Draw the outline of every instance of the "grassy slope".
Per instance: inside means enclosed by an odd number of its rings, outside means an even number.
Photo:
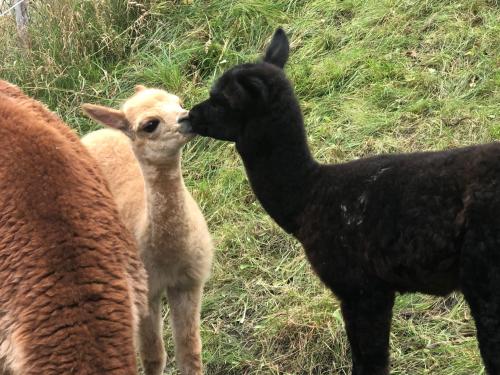
[[[79,105],[85,101],[116,105],[131,93],[132,85],[139,83],[163,87],[183,97],[187,107],[206,97],[208,86],[222,71],[236,63],[256,59],[277,24],[285,27],[292,37],[292,55],[287,70],[294,83],[304,110],[309,141],[316,157],[323,161],[338,162],[376,153],[436,149],[484,142],[500,137],[499,5],[497,0],[341,0],[143,1],[143,7],[117,0],[56,0],[32,2],[32,52],[16,51],[12,25],[8,18],[0,18],[0,37],[4,50],[0,55],[0,77],[19,84],[29,93],[43,101],[83,134],[95,127],[79,113]],[[199,138],[187,147],[184,158],[185,179],[205,213],[218,247],[213,276],[207,286],[203,309],[204,358],[208,374],[310,374],[349,373],[349,353],[338,304],[313,276],[299,245],[285,234],[265,215],[249,189],[240,161],[231,145]],[[419,295],[399,296],[394,312],[391,348],[393,374],[481,374],[482,370],[470,314],[460,295],[453,295],[445,300]],[[164,333],[170,355],[173,351],[168,323]],[[170,356],[169,371],[176,373]]]

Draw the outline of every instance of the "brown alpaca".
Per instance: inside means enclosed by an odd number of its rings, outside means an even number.
[[[202,213],[184,185],[181,170],[181,148],[190,138],[178,132],[177,118],[187,112],[179,105],[179,98],[164,91],[137,86],[135,95],[125,102],[121,110],[92,105],[83,105],[84,111],[98,122],[119,130],[103,129],[85,136],[82,140],[98,161],[107,178],[125,223],[136,236],[149,279],[149,315],[140,323],[140,342],[142,362],[147,375],[157,375],[163,373],[166,357],[162,336],[161,297],[166,292],[170,308],[178,366],[182,375],[202,375],[201,344],[199,332],[200,307],[203,286],[210,272],[212,257],[212,242]]]
[[[80,143],[78,137],[57,117],[38,102],[26,96],[16,87],[0,80],[0,352],[0,373],[19,375],[43,374],[120,375],[137,374],[134,346],[134,330],[146,307],[146,275],[137,253],[134,240],[121,222],[114,202],[105,181],[92,158]]]

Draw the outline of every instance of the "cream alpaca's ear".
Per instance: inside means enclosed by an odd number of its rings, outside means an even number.
[[[146,90],[146,87],[143,85],[136,85],[134,88],[135,93],[137,93],[141,91]]]
[[[129,131],[129,124],[125,116],[122,111],[107,107],[97,105],[89,104],[83,104],[82,107],[83,112],[89,117],[98,122],[104,125],[109,127],[127,132]]]

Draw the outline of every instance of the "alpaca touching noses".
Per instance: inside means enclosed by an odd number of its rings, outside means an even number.
[[[184,134],[188,134],[193,133],[193,129],[190,123],[189,118],[189,112],[185,113],[187,114],[181,116],[178,118],[178,122],[180,126],[179,131]]]
[[[242,64],[230,68],[214,83],[208,99],[194,106],[189,113],[189,129],[200,135],[233,142],[242,160],[253,191],[265,210],[281,228],[300,241],[314,271],[322,281],[339,299],[351,350],[353,375],[389,375],[389,339],[392,310],[396,293],[419,292],[441,296],[457,291],[463,292],[475,321],[480,350],[487,372],[492,375],[500,375],[500,287],[498,250],[500,246],[500,143],[495,143],[437,152],[381,155],[338,164],[321,164],[314,160],[308,147],[301,110],[291,84],[283,70],[289,51],[288,39],[282,29],[277,29],[261,62]]]
[[[237,143],[244,130],[252,132],[254,126],[259,126],[260,122],[254,123],[254,119],[259,119],[261,113],[270,113],[274,109],[272,105],[276,94],[282,95],[288,92],[293,95],[292,87],[282,87],[282,83],[272,77],[276,76],[285,78],[283,68],[289,58],[289,44],[287,36],[282,29],[278,29],[275,33],[261,63],[239,65],[225,72],[223,76],[219,78],[210,91],[210,97],[205,101],[194,106],[189,112],[189,124],[183,121],[182,131],[191,132],[221,140],[231,141]],[[275,116],[283,115],[283,110],[279,109]],[[285,86],[290,86],[284,80]],[[291,111],[298,111],[292,107]]]
[[[139,86],[132,97],[125,101],[120,110],[89,104],[83,106],[84,111],[95,120],[111,128],[96,131],[85,136],[82,141],[98,162],[107,179],[123,220],[129,230],[135,235],[148,276],[149,296],[149,314],[140,322],[139,343],[143,367],[146,375],[159,375],[163,373],[166,357],[163,340],[161,308],[162,297],[166,294],[170,310],[174,336],[176,363],[182,375],[202,375],[201,342],[199,328],[202,291],[210,272],[212,260],[212,240],[201,211],[184,184],[181,168],[181,148],[195,135],[181,133],[179,123],[186,114],[178,97],[161,90]]]

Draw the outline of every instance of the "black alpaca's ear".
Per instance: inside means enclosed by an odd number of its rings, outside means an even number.
[[[248,76],[244,76],[239,79],[239,83],[249,95],[253,98],[260,99],[265,102],[267,102],[269,96],[267,87],[261,79],[257,77]]]
[[[270,63],[282,69],[287,61],[289,56],[289,42],[286,34],[282,28],[278,28],[275,32],[272,39],[270,44],[267,49],[264,56],[264,62]]]

